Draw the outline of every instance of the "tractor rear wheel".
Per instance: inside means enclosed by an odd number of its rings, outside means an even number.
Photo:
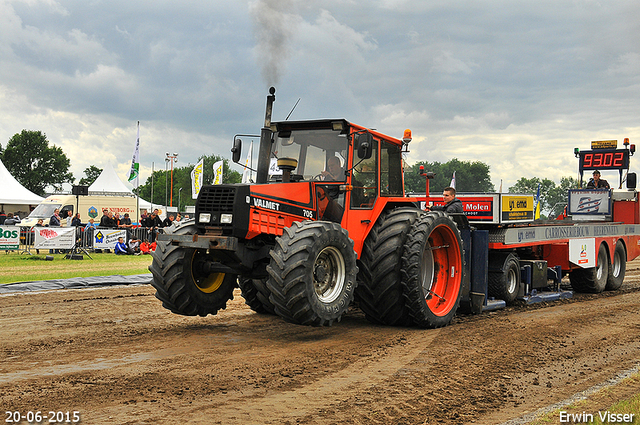
[[[265,314],[275,314],[275,307],[269,300],[270,293],[266,285],[266,279],[254,279],[241,276],[239,279],[239,286],[241,290],[241,294],[245,300],[245,303],[253,310],[258,313]]]
[[[353,300],[355,288],[357,284],[356,277],[358,270],[353,240],[348,237],[347,231],[335,223],[324,221],[295,222],[291,227],[284,229],[283,235],[277,238],[275,247],[270,251],[271,261],[267,268],[269,275],[267,286],[271,293],[270,300],[275,307],[275,312],[290,322],[306,325],[319,326],[331,326],[334,321],[339,321]]]
[[[364,242],[360,263],[359,283],[356,292],[356,299],[360,308],[364,312],[367,319],[371,322],[388,325],[406,326],[411,324],[411,318],[405,302],[401,280],[401,259],[404,246],[409,232],[413,224],[422,212],[418,209],[411,207],[400,207],[389,212],[385,215],[381,215]]]
[[[599,246],[597,261],[597,266],[592,268],[581,268],[573,270],[569,274],[571,285],[576,292],[593,293],[599,293],[603,292],[606,286],[609,273],[609,260],[604,242]]]
[[[608,278],[605,290],[616,290],[620,288],[624,280],[626,269],[626,250],[623,243],[619,240],[616,244],[613,257],[610,265]]]
[[[233,299],[233,291],[237,284],[237,275],[226,273],[206,273],[201,266],[207,257],[206,250],[189,249],[173,245],[165,241],[158,241],[156,250],[153,254],[153,261],[149,269],[153,276],[151,283],[156,290],[156,297],[162,302],[164,307],[177,314],[190,316],[216,314],[220,309],[224,309],[228,300]],[[195,234],[196,228],[195,223],[188,223],[175,229],[176,235]]]
[[[416,325],[423,328],[437,328],[448,325],[454,316],[459,304],[463,274],[462,243],[460,235],[456,225],[451,218],[441,212],[432,212],[424,215],[417,220],[412,227],[407,239],[402,258],[402,283],[404,287],[404,294],[410,315]]]

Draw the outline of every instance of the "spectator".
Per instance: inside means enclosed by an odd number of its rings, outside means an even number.
[[[130,254],[127,247],[124,242],[124,238],[119,236],[118,241],[115,245],[114,251],[116,255],[125,255]]]
[[[61,226],[61,222],[59,214],[59,209],[55,208],[54,213],[50,218],[49,226],[52,227],[59,227]]]
[[[107,209],[103,210],[103,215],[101,218],[99,226],[101,227],[112,228],[116,227],[115,225],[115,221],[113,220],[112,213],[111,213]]]
[[[151,254],[151,252],[155,251],[157,245],[155,241],[153,243],[149,244],[148,240],[146,238],[140,245],[140,251],[144,254]]]
[[[18,224],[22,221],[20,219],[17,215],[15,216],[12,214],[14,213],[8,213],[4,222],[4,225],[8,225],[6,226]]]
[[[115,227],[120,227],[121,220],[120,216],[118,212],[116,212],[113,216],[114,224],[115,222]]]
[[[162,227],[169,227],[173,224],[174,220],[175,219],[173,214],[170,214],[162,223]]]
[[[82,226],[81,220],[80,217],[80,213],[76,213],[71,222],[71,226],[77,227]]]
[[[86,225],[84,229],[85,232],[92,228],[94,229],[98,226],[95,224],[95,220],[92,218],[90,218],[88,223]]]
[[[126,228],[128,229],[133,227],[133,225],[130,218],[128,213],[125,213],[123,217],[120,220],[120,222],[118,227],[122,228]]]
[[[67,210],[65,214],[66,223],[66,227],[71,227],[72,225],[73,217],[73,213],[71,210]]]
[[[160,228],[162,228],[162,222],[158,215],[157,215],[155,211],[151,213],[151,215],[147,217],[144,223],[143,222],[144,227],[154,230]]]
[[[42,218],[38,219],[36,224],[35,227],[44,227],[44,223]],[[39,249],[36,249],[36,254],[39,254]]]
[[[4,211],[5,210],[0,210],[0,225],[4,224],[5,219],[6,221],[7,216]]]
[[[129,240],[128,246],[130,251],[135,255],[140,255],[140,240],[133,238]]]

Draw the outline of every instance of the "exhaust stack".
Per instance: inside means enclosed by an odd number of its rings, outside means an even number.
[[[267,97],[265,116],[265,124],[261,131],[258,164],[256,176],[256,184],[265,184],[268,180],[268,173],[270,160],[272,139],[271,122],[273,104],[275,101],[275,93],[276,89],[274,87],[270,87],[269,92],[270,93]]]

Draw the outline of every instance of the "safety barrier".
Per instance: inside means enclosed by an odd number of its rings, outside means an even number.
[[[99,243],[101,234],[105,234],[122,231],[125,236],[125,241],[127,244],[131,238],[143,241],[147,240],[150,244],[156,240],[158,233],[162,233],[162,229],[151,229],[142,227],[126,228],[117,228],[91,227],[85,230],[85,228],[80,226],[75,228],[75,247],[93,251],[104,249],[113,249],[113,246],[105,246]],[[26,253],[37,253],[41,250],[35,247],[35,229],[41,229],[41,227],[36,228],[16,225],[15,227],[19,228],[19,246],[18,251]],[[12,248],[5,251],[17,251]],[[7,228],[11,228],[15,226],[2,226]]]

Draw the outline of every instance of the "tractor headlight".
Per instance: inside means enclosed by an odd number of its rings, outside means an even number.
[[[221,218],[220,220],[221,224],[230,224],[232,223],[233,215],[231,214],[221,214]]]
[[[204,223],[209,223],[211,220],[211,214],[209,213],[200,213],[198,219],[199,222]]]

